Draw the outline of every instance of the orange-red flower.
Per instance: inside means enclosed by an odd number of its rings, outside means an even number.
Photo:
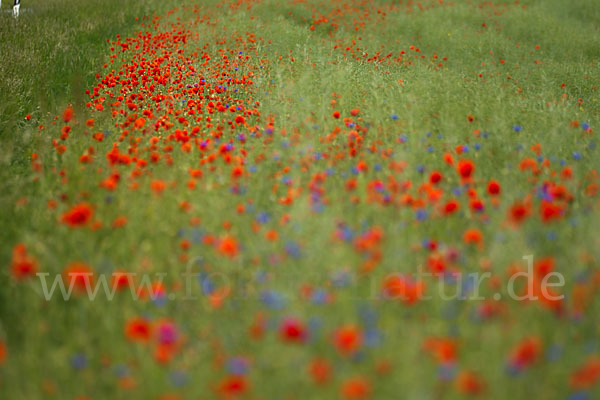
[[[361,331],[357,326],[353,325],[347,325],[341,327],[335,331],[333,336],[334,344],[338,351],[342,354],[351,354],[358,350],[362,346],[363,342],[363,335]]]
[[[369,396],[371,392],[371,386],[369,382],[365,378],[361,377],[354,377],[344,381],[341,386],[340,390],[343,397],[350,400],[355,399],[363,399]]]
[[[91,219],[93,215],[93,210],[90,204],[83,202],[74,206],[62,215],[62,222],[72,227],[76,227],[85,226]]]
[[[509,212],[509,219],[514,223],[519,224],[525,220],[530,214],[531,206],[530,202],[526,200],[527,201],[517,201],[510,207]]]
[[[440,363],[445,363],[454,362],[457,358],[457,344],[455,340],[448,338],[443,338],[433,337],[431,338],[427,338],[423,343],[423,349],[430,353]]]
[[[66,123],[70,122],[72,119],[74,115],[74,111],[72,107],[70,107],[70,106],[66,108],[63,113],[63,121]]]
[[[286,342],[295,343],[302,343],[307,337],[307,330],[302,322],[294,318],[286,318],[282,323],[279,329],[282,340]]]
[[[435,170],[437,171],[433,171],[430,176],[430,181],[432,184],[436,184],[440,182],[442,179],[442,175],[439,171]]]
[[[78,261],[68,264],[63,273],[63,279],[68,287],[72,286],[75,291],[81,293],[87,292],[88,288],[93,288],[94,284],[94,272],[92,268],[85,263]]]
[[[529,367],[530,366],[537,361],[541,354],[542,350],[542,344],[540,339],[536,337],[527,337],[519,342],[510,355],[509,361],[512,366],[518,370]]]
[[[5,343],[4,342],[0,340],[0,365],[2,365],[5,361],[7,356],[7,352]]]
[[[457,170],[462,179],[469,179],[472,175],[475,169],[475,167],[474,163],[470,160],[466,159],[467,160],[460,160],[457,164]]]
[[[13,247],[11,266],[11,270],[13,277],[17,280],[23,280],[30,277],[35,275],[38,269],[37,265],[37,261],[34,257],[29,256],[26,248],[24,244],[18,244]]]
[[[477,374],[472,371],[463,371],[458,374],[455,382],[456,388],[461,394],[470,395],[479,395],[483,393],[485,388],[485,384],[481,378]]]
[[[237,240],[230,235],[226,235],[220,240],[217,248],[220,253],[228,257],[232,258],[236,256],[239,252],[239,246]]]
[[[456,200],[452,199],[447,201],[443,207],[443,211],[446,215],[450,215],[454,213],[460,209],[460,205]]]
[[[158,195],[162,193],[166,188],[167,186],[166,182],[165,182],[161,180],[154,180],[150,183],[150,187],[153,192]]]
[[[497,180],[491,180],[488,184],[487,190],[490,195],[499,195],[501,191],[501,187]]]
[[[136,342],[141,342],[145,343],[149,341],[152,336],[152,327],[150,323],[145,319],[137,317],[128,321],[125,327],[125,336],[130,340]]]
[[[463,242],[466,244],[470,244],[481,245],[483,240],[483,236],[480,230],[476,228],[471,228],[467,230],[466,230],[463,235]]]
[[[116,271],[112,273],[111,284],[111,288],[114,288],[118,291],[122,290],[130,286],[131,282],[132,284],[133,277],[124,271]]]
[[[331,374],[331,364],[324,359],[320,358],[316,358],[310,362],[308,369],[309,373],[313,380],[317,384],[323,384],[329,381]]]
[[[242,395],[246,393],[249,389],[249,384],[244,376],[237,375],[233,375],[226,378],[221,381],[218,387],[218,390],[221,394],[230,396],[233,395]]]
[[[402,300],[406,305],[411,305],[423,297],[425,290],[425,283],[421,280],[414,280],[407,276],[399,274],[393,274],[386,278],[383,283],[383,292],[386,298]]]
[[[595,385],[600,379],[600,357],[596,356],[590,356],[583,364],[572,373],[569,381],[571,386],[575,389],[588,389]]]

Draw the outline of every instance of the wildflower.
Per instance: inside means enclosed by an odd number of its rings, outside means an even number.
[[[248,330],[251,338],[257,340],[263,337],[265,331],[265,327],[266,323],[265,318],[263,314],[259,312],[255,316],[253,321]]]
[[[111,283],[111,287],[116,289],[118,291],[122,290],[127,287],[129,287],[132,282],[133,277],[125,271],[116,271],[112,273]]]
[[[371,391],[371,386],[368,381],[364,378],[360,377],[355,377],[345,380],[342,384],[341,389],[341,393],[344,398],[349,400],[358,399],[362,399],[367,398]]]
[[[454,160],[451,154],[449,153],[445,153],[443,156],[444,162],[449,165],[453,165],[454,164]]]
[[[498,195],[500,194],[501,190],[500,184],[495,180],[491,180],[488,184],[487,189],[488,193],[493,196]]]
[[[173,322],[166,321],[159,324],[156,330],[157,341],[162,345],[173,345],[177,341],[178,337],[178,333],[177,328]]]
[[[126,226],[128,222],[127,218],[124,216],[120,216],[114,219],[112,224],[113,228],[120,228]]]
[[[11,267],[11,271],[13,276],[16,280],[22,280],[26,279],[35,275],[37,271],[37,261],[33,257],[29,256],[26,248],[24,244],[18,244],[14,246],[12,253]]]
[[[125,334],[128,339],[134,342],[140,342],[145,343],[149,341],[152,335],[152,328],[150,324],[147,320],[142,318],[136,317],[128,321],[125,327]]]
[[[231,175],[232,179],[237,179],[243,176],[244,172],[243,168],[241,166],[237,166],[233,168]]]
[[[83,202],[74,206],[62,215],[61,221],[71,227],[78,227],[85,226],[91,219],[93,215],[93,210],[90,204],[85,202]]]
[[[0,341],[0,365],[2,365],[5,361],[7,357],[7,351],[5,343],[1,340]]]
[[[469,205],[472,211],[477,212],[482,212],[485,208],[485,206],[483,202],[479,199],[475,198],[476,199],[472,199],[469,203]]]
[[[84,369],[87,365],[87,359],[85,355],[86,354],[78,353],[72,356],[70,360],[72,368],[76,370],[79,370]]]
[[[246,358],[240,357],[234,357],[229,360],[227,365],[229,373],[233,375],[247,375],[249,368],[249,362]]]
[[[540,215],[543,222],[549,222],[561,218],[565,212],[564,208],[560,205],[547,201],[542,201],[540,204]]]
[[[217,248],[220,253],[230,258],[237,256],[239,252],[239,246],[237,240],[231,236],[227,235],[220,240]]]
[[[536,337],[529,337],[520,341],[518,344],[513,350],[509,358],[509,366],[518,372],[529,367],[537,361],[541,353],[542,347],[541,341]]]
[[[93,270],[88,264],[78,261],[71,263],[67,265],[63,272],[63,279],[67,282],[70,288],[72,286],[74,290],[80,293],[83,293],[93,286],[94,274]]]
[[[459,210],[460,206],[458,202],[456,200],[452,199],[448,201],[444,204],[443,211],[446,215],[448,215],[452,214]]]
[[[301,255],[301,249],[299,244],[294,241],[288,241],[285,245],[285,250],[287,254],[293,258],[299,258]]]
[[[166,188],[166,186],[167,186],[165,182],[161,180],[154,180],[150,183],[150,187],[153,192],[158,195],[162,193]]]
[[[74,115],[74,113],[73,108],[69,106],[69,107],[66,108],[63,113],[63,121],[66,123],[70,122],[72,119]]]
[[[320,358],[316,358],[309,363],[308,369],[309,373],[313,380],[317,384],[323,384],[327,383],[330,379],[331,375],[331,364],[324,359]]]
[[[474,171],[475,167],[474,163],[470,160],[462,160],[458,162],[457,166],[457,170],[460,175],[464,180],[469,179]]]
[[[398,299],[402,301],[407,305],[412,305],[418,300],[422,298],[425,292],[425,283],[420,280],[415,281],[406,276],[398,274],[393,274],[386,278],[383,283],[383,293],[386,298],[391,299]]]
[[[436,184],[440,182],[442,179],[442,175],[438,170],[434,171],[430,174],[430,181],[432,184]]]
[[[531,207],[528,201],[517,201],[509,208],[509,217],[512,222],[519,224],[523,221],[529,216]]]
[[[481,245],[483,240],[483,236],[480,230],[476,228],[471,228],[467,230],[466,230],[463,235],[463,242],[466,244],[470,244]]]
[[[226,378],[221,381],[218,387],[218,392],[224,395],[231,396],[244,395],[249,389],[249,384],[245,376],[237,375],[233,375]]]
[[[139,130],[143,129],[146,123],[146,119],[142,117],[138,118],[137,118],[134,123],[134,127]]]
[[[343,326],[335,331],[333,336],[334,344],[339,352],[344,355],[352,354],[356,351],[362,346],[363,342],[363,334],[357,326],[353,325],[347,325]]]
[[[458,356],[457,351],[457,344],[454,339],[444,338],[432,337],[424,340],[422,345],[423,349],[432,355],[440,363],[450,363],[455,362]]]
[[[280,334],[281,339],[286,342],[293,343],[301,343],[305,341],[307,336],[306,328],[302,322],[294,318],[286,318],[282,323],[279,328]]]
[[[278,239],[278,235],[277,231],[273,230],[268,230],[265,234],[265,238],[269,241],[277,241]]]
[[[456,379],[456,388],[461,394],[472,395],[477,395],[482,394],[485,388],[485,384],[477,374],[472,371],[467,370],[459,373]]]
[[[554,271],[555,264],[555,260],[551,257],[546,257],[542,258],[538,258],[535,263],[534,268],[535,275],[541,279],[543,279],[545,276]]]
[[[577,389],[588,389],[594,386],[600,379],[600,357],[596,356],[590,356],[584,363],[571,374],[569,383],[572,388]]]

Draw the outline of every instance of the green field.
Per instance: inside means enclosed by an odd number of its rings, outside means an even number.
[[[597,147],[600,73],[600,9],[595,0],[444,1],[308,0],[227,0],[178,3],[174,1],[24,0],[19,18],[13,18],[6,0],[0,15],[0,265],[0,399],[456,399],[461,398],[590,400],[599,397],[600,363],[600,160]]]

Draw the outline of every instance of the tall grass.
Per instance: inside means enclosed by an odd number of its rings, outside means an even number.
[[[587,138],[569,125],[585,121],[598,131],[600,15],[594,1],[527,0],[508,4],[460,1],[424,12],[391,13],[386,20],[358,33],[350,26],[310,28],[316,10],[324,13],[342,3],[312,0],[297,3],[266,0],[233,12],[219,1],[198,2],[218,25],[193,24],[199,40],[189,45],[190,52],[201,48],[216,57],[220,48],[237,46],[216,41],[224,36],[252,32],[258,36],[255,85],[239,96],[259,102],[263,120],[272,118],[277,131],[270,146],[258,141],[249,151],[247,169],[263,151],[267,159],[244,179],[244,196],[230,193],[230,168],[217,159],[215,172],[207,173],[194,193],[185,189],[189,167],[198,165],[200,156],[173,151],[173,168],[164,164],[149,167],[136,192],[123,184],[110,193],[98,186],[99,177],[109,174],[104,159],[120,132],[108,114],[95,113],[96,129],[111,135],[96,146],[98,165],[82,166],[78,158],[93,143],[84,128],[86,95],[110,60],[107,39],[129,36],[140,28],[141,18],[181,8],[166,20],[193,20],[190,9],[173,1],[24,0],[18,20],[3,12],[0,19],[0,265],[9,265],[14,244],[24,242],[41,261],[44,271],[59,273],[71,260],[84,260],[102,274],[119,268],[145,272],[167,271],[170,288],[179,283],[181,239],[198,240],[187,254],[236,281],[249,283],[251,295],[215,311],[204,302],[168,302],[164,305],[128,301],[125,295],[113,302],[41,301],[38,285],[16,283],[7,267],[0,275],[0,339],[9,343],[10,359],[0,372],[0,399],[4,389],[9,398],[73,398],[84,393],[96,398],[155,398],[159,392],[179,391],[185,399],[209,393],[223,374],[215,368],[221,355],[212,345],[219,341],[229,355],[248,355],[253,361],[252,374],[257,392],[274,398],[297,387],[315,389],[304,372],[308,358],[321,355],[336,359],[337,375],[370,374],[373,360],[391,358],[396,367],[390,379],[377,380],[377,398],[457,399],[450,383],[436,379],[441,370],[422,356],[421,341],[428,336],[450,336],[462,339],[460,364],[482,369],[494,398],[564,398],[571,393],[567,378],[599,336],[595,317],[574,322],[533,306],[506,302],[507,314],[486,323],[473,322],[473,304],[435,300],[406,309],[400,304],[378,303],[385,346],[372,348],[364,358],[337,359],[327,335],[304,347],[284,346],[274,334],[257,343],[248,339],[247,328],[265,305],[256,295],[262,289],[274,289],[290,299],[282,313],[313,318],[328,330],[358,318],[387,272],[411,272],[428,253],[419,246],[433,237],[448,251],[459,247],[461,270],[478,272],[483,264],[504,280],[509,266],[525,254],[552,255],[566,278],[568,294],[589,266],[581,259],[600,259],[597,234],[598,208],[584,194],[590,171],[600,168],[593,136]],[[446,165],[441,156],[465,145],[476,164],[480,188],[493,178],[502,182],[502,197],[481,219],[464,215],[417,222],[414,209],[351,203],[345,186],[358,160],[346,159],[333,166],[322,160],[301,164],[321,154],[344,150],[345,136],[331,145],[320,140],[343,123],[331,117],[333,93],[338,94],[336,110],[360,109],[360,117],[369,128],[365,141],[394,151],[388,160],[377,151],[361,154],[371,169],[356,177],[363,199],[367,183],[384,177],[388,161],[407,161],[408,168],[393,177],[419,186],[433,169],[443,171],[447,193],[462,189],[454,168]],[[521,159],[537,156],[531,148],[538,143],[556,171],[564,164],[574,167],[568,188],[575,194],[568,217],[546,225],[535,214],[524,228],[512,229],[507,222],[507,212],[513,201],[537,194],[538,184],[518,170]],[[123,326],[133,314],[173,319],[187,336],[185,352],[173,367],[158,366],[146,348],[134,346],[124,340]],[[520,380],[509,381],[503,365],[512,344],[531,333],[570,350],[560,363],[543,362]],[[350,244],[332,243],[332,232],[342,221],[360,232],[377,225],[387,233],[380,250],[384,260],[369,279],[354,271],[363,260]],[[328,202],[322,213],[311,210],[306,193],[290,207],[280,204],[273,184],[283,187],[284,176],[300,188],[331,167],[326,183]],[[97,215],[106,224],[97,231],[69,229],[46,204],[58,200],[60,213],[81,197],[98,206]],[[360,36],[359,46],[368,54],[406,51],[413,58],[415,45],[425,57],[409,64],[369,62],[344,56],[341,49]],[[224,225],[244,246],[239,258],[225,260],[196,237],[224,232]],[[71,102],[78,117],[65,154],[58,156],[50,143],[62,126],[53,119]],[[340,301],[321,308],[298,300],[298,286],[305,283],[333,291]],[[282,241],[269,242],[251,229],[261,210],[272,216],[264,226],[278,231]],[[482,250],[465,247],[460,235],[470,226],[479,226],[487,238]],[[117,380],[124,365],[138,380],[135,395],[121,390]],[[177,182],[177,186],[156,197],[149,188],[151,178]],[[348,270],[354,285],[346,291],[332,287],[332,276]],[[172,370],[185,370],[191,378],[187,386],[174,388],[170,380]],[[193,227],[179,204],[186,200],[201,219],[200,229]],[[39,175],[31,172],[31,153],[41,153],[45,168]],[[79,372],[71,368],[73,355],[88,354],[89,365]],[[330,399],[340,395],[337,385],[324,387],[314,398]],[[125,229],[111,231],[110,222],[124,213],[130,221]],[[283,257],[289,244],[301,246],[301,257]],[[600,310],[599,301],[592,301],[587,315]],[[413,2],[379,2],[403,7]],[[278,222],[285,213],[292,222],[286,225]],[[67,171],[68,184],[62,183],[61,170]],[[241,203],[253,211],[236,212]]]

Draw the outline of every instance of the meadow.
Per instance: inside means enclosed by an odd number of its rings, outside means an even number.
[[[24,0],[19,18],[12,18],[5,3],[0,14],[0,333],[0,399],[461,399],[465,398],[589,400],[600,397],[600,236],[600,164],[597,147],[600,71],[600,9],[594,0],[523,0],[504,2],[472,0],[295,0],[212,0],[182,3],[173,1]]]

